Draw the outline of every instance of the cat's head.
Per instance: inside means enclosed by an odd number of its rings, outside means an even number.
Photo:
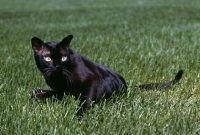
[[[73,37],[74,36],[70,35],[66,37],[60,42],[44,42],[40,39],[36,37],[34,37],[31,39],[32,49],[33,49],[35,58],[36,64],[39,69],[44,75],[46,73],[50,74],[54,72],[60,72],[70,64],[70,52],[71,54],[69,47],[71,41]]]

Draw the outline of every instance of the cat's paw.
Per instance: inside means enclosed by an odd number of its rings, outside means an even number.
[[[57,94],[55,91],[51,90],[37,89],[33,89],[31,92],[31,98],[48,98],[54,96],[58,95]]]
[[[47,92],[47,90],[39,89],[33,89],[31,92],[31,98],[41,98],[45,97],[45,96]]]

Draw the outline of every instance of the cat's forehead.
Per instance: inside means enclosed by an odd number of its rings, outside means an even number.
[[[41,56],[50,55],[50,52],[48,48],[44,46],[43,46],[41,50],[37,51],[36,53]]]
[[[42,55],[49,55],[53,57],[56,56],[54,57],[61,56],[62,54],[66,54],[67,51],[59,46],[60,42],[47,42],[43,44],[45,45],[44,46],[43,50]]]
[[[57,42],[51,41],[53,42],[48,42],[44,43],[46,44],[46,46],[53,48],[54,48],[61,42]]]
[[[45,42],[47,43],[43,43],[45,44],[43,45],[41,50],[37,51],[37,54],[42,56],[51,55],[58,52],[58,49],[56,47],[58,43],[59,45],[59,42]]]
[[[67,48],[63,47],[60,46],[60,43],[62,42],[49,42],[45,43],[46,48],[51,52],[49,53],[58,53],[56,54],[61,53],[62,53],[62,54],[67,52]]]

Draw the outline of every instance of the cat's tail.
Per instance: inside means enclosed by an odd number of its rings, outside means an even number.
[[[174,79],[173,80],[169,82],[159,83],[144,84],[143,85],[135,86],[135,88],[140,90],[145,89],[143,90],[156,89],[166,89],[164,90],[171,88],[171,86],[175,85],[178,81],[179,83],[179,81],[182,77],[183,73],[183,70],[180,70],[176,75]]]

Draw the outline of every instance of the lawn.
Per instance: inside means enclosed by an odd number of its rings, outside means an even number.
[[[51,135],[74,134],[87,134],[103,135],[111,134],[115,135],[140,134],[178,134],[200,134],[200,53],[200,1],[198,0],[131,0],[83,0],[41,0],[30,1],[32,0],[18,0],[14,1],[0,0],[0,66],[0,134],[5,135],[36,134],[40,135],[45,134]],[[71,46],[75,51],[87,57],[93,61],[103,64],[119,73],[125,78],[129,85],[129,93],[116,97],[117,101],[111,100],[107,102],[103,100],[88,111],[81,119],[76,116],[78,108],[79,101],[74,100],[75,97],[65,96],[63,101],[59,102],[53,102],[48,99],[46,104],[30,98],[30,91],[35,88],[48,88],[34,61],[30,40],[34,35],[46,41],[59,41],[70,34],[74,35]],[[171,80],[180,69],[184,70],[183,79],[174,87],[166,91],[153,89],[148,91],[138,91],[134,90],[134,85],[157,82],[163,82]]]

